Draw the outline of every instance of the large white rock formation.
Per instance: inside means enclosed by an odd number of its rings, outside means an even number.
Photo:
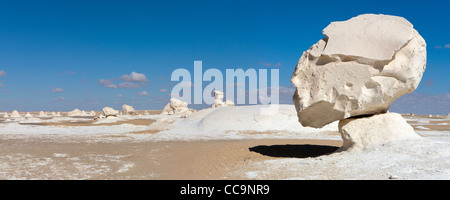
[[[231,100],[227,100],[224,102],[223,103],[224,94],[223,92],[215,90],[214,93],[214,101],[212,105],[212,108],[223,106],[233,106],[235,105],[233,101]]]
[[[128,114],[130,115],[134,113],[135,111],[135,110],[132,106],[124,104],[123,103],[122,109],[123,107],[123,113],[124,115],[128,115]]]
[[[417,87],[421,79],[426,66],[426,44],[424,40],[408,21],[401,17],[384,15],[364,14],[342,22],[333,22],[322,31],[325,37],[303,53],[290,80],[297,88],[293,100],[298,113],[299,121],[303,126],[319,128],[334,121],[356,116],[385,113],[396,99],[405,94],[413,92]]]
[[[164,107],[162,114],[191,114],[193,110],[189,108],[187,103],[176,98],[171,98],[169,103]]]
[[[396,113],[386,113],[382,114],[377,114],[369,117],[357,118],[352,118],[340,120],[338,126],[344,143],[340,150],[345,150],[352,151],[363,150],[391,141],[409,139],[416,139],[420,137],[400,114]]]

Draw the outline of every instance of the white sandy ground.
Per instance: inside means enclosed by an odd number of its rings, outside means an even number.
[[[179,116],[155,115],[126,116],[94,122],[95,126],[56,126],[24,125],[30,123],[90,120],[65,117],[57,117],[50,119],[21,119],[8,122],[0,118],[0,137],[5,140],[42,141],[50,141],[85,144],[153,141],[189,141],[267,139],[301,139],[342,140],[337,133],[337,121],[321,129],[302,127],[297,121],[294,105],[280,105],[278,113],[271,115],[262,115],[260,110],[266,106],[246,106],[224,107],[201,110],[185,118]],[[442,127],[448,127],[449,118],[431,118],[423,116],[404,116],[422,138],[414,140],[407,140],[388,143],[360,152],[343,152],[311,158],[277,158],[247,163],[228,173],[232,177],[239,177],[243,179],[450,179],[450,129],[446,128],[435,130],[428,128],[430,124]],[[37,158],[25,153],[5,154],[0,152],[0,177],[7,179],[27,179],[35,177],[42,179],[54,177],[59,173],[67,173],[68,169],[58,165],[58,160],[70,159],[73,164],[72,170],[79,174],[64,175],[65,179],[90,179],[96,175],[113,171],[120,174],[126,172],[135,167],[135,163],[126,160],[129,155],[115,154],[101,154],[87,153],[76,156],[61,153],[56,150],[51,155],[44,158]],[[151,119],[156,121],[149,126],[129,124],[125,121],[133,119]],[[33,169],[40,166],[47,166],[52,174],[38,177]],[[15,174],[5,174],[10,168],[15,168]],[[117,125],[106,125],[119,121],[125,122]],[[152,178],[155,174],[147,174],[146,178]]]

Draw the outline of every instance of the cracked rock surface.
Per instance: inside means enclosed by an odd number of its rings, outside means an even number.
[[[333,22],[324,29],[323,33],[326,37],[320,40],[304,53],[299,60],[291,79],[292,83],[297,87],[293,99],[298,115],[300,123],[304,126],[319,128],[334,121],[351,117],[385,113],[396,99],[405,94],[413,92],[419,84],[426,66],[426,44],[424,40],[408,21],[401,17],[385,15],[364,14],[343,22]]]

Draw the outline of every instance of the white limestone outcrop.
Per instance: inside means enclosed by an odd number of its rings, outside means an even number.
[[[132,115],[135,111],[135,110],[132,106],[125,104],[124,103],[122,107],[123,109],[123,114],[126,115]]]
[[[17,110],[14,110],[11,114],[10,118],[21,118],[22,117]]]
[[[424,40],[408,21],[401,17],[385,15],[364,14],[343,22],[333,22],[324,29],[323,33],[326,37],[314,45],[301,56],[290,81],[297,87],[293,100],[297,110],[300,123],[304,126],[319,128],[334,121],[357,116],[385,113],[396,99],[405,94],[413,92],[419,84],[426,66],[426,44]]]
[[[189,108],[187,103],[176,98],[171,98],[169,103],[164,107],[162,114],[170,114],[168,115],[175,114],[191,114],[194,110]]]
[[[215,90],[214,93],[214,101],[212,105],[212,108],[223,106],[233,106],[235,105],[233,101],[231,100],[227,100],[224,102],[223,103],[224,94],[223,92]]]
[[[81,110],[77,109],[74,109],[74,110],[67,113],[67,116],[71,116],[69,117],[74,116],[81,116]]]
[[[353,151],[362,150],[385,143],[397,140],[412,139],[416,139],[420,137],[401,115],[397,113],[385,113],[383,114],[377,114],[369,117],[344,119],[339,121],[339,131],[343,140],[343,145],[339,150],[346,151]]]
[[[104,107],[102,111],[103,111],[103,115],[106,117],[111,117],[109,116],[117,117],[118,114],[119,116],[119,111],[114,109],[110,107]]]

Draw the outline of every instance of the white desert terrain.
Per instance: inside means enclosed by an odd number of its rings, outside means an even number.
[[[390,105],[401,96],[416,90],[426,69],[426,42],[409,21],[401,17],[386,15],[364,14],[345,21],[331,23],[322,31],[325,37],[302,53],[290,80],[296,88],[293,98],[294,105],[264,105],[236,106],[232,100],[224,100],[224,92],[216,91],[213,105],[203,110],[190,109],[188,103],[172,97],[162,111],[148,111],[136,110],[131,106],[124,104],[121,111],[106,106],[101,112],[88,112],[77,109],[67,113],[49,113],[42,111],[38,113],[22,112],[0,113],[0,171],[0,179],[327,179],[450,179],[450,117],[446,115],[418,115],[389,112]]]
[[[334,122],[320,129],[303,127],[298,121],[297,114],[293,105],[280,105],[278,113],[271,115],[262,115],[260,110],[268,105],[257,105],[253,106],[235,106],[203,109],[187,116],[159,114],[162,111],[135,111],[135,115],[118,115],[117,117],[95,120],[91,117],[68,117],[64,112],[61,117],[45,118],[0,118],[0,139],[1,143],[0,166],[0,179],[450,179],[450,120],[447,116],[409,115],[402,115],[421,137],[377,145],[362,151],[350,151],[336,152],[343,143],[338,130],[338,123]],[[29,113],[37,117],[39,113]]]

